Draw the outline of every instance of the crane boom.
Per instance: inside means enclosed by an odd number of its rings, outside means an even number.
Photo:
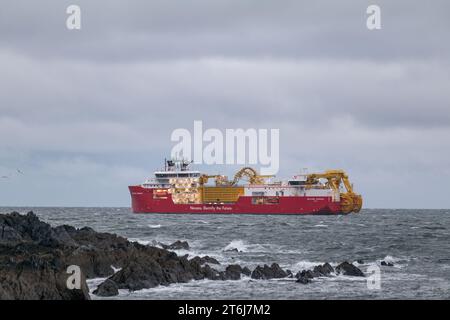
[[[354,193],[352,185],[349,180],[348,175],[342,170],[328,170],[322,173],[318,173],[308,174],[307,177],[306,184],[311,187],[319,182],[319,179],[327,179],[327,186],[338,193],[342,182],[347,192],[340,193],[341,203],[341,210],[345,213],[355,212],[356,213],[360,211],[362,207],[362,199],[361,195]]]

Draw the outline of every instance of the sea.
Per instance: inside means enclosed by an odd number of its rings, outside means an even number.
[[[294,279],[255,280],[248,277],[235,281],[222,281],[200,280],[132,292],[120,289],[120,294],[112,299],[450,299],[450,210],[363,209],[360,213],[341,216],[250,215],[133,214],[129,208],[89,208],[27,207],[13,208],[0,208],[1,213],[16,211],[23,213],[32,211],[42,219],[54,226],[68,224],[77,227],[89,226],[97,231],[114,233],[143,244],[154,245],[159,242],[169,244],[177,240],[187,241],[191,249],[174,251],[179,255],[200,256],[208,255],[217,259],[221,264],[220,269],[229,264],[239,264],[253,269],[258,265],[277,263],[283,268],[296,272],[327,262],[334,266],[344,261],[352,262],[366,274],[364,278],[339,275],[317,278],[307,285],[296,283]],[[105,279],[89,279],[88,283],[91,292]],[[390,262],[394,266],[382,266],[380,261]],[[91,293],[92,299],[100,299]]]

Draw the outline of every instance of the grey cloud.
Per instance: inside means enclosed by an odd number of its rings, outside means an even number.
[[[365,28],[365,9],[372,1],[318,1],[313,3],[300,1],[126,1],[76,1],[82,8],[82,30],[74,33],[65,29],[65,8],[73,1],[3,1],[0,15],[0,175],[12,172],[19,166],[28,174],[0,184],[0,204],[75,205],[128,205],[127,184],[141,182],[171,150],[170,133],[178,127],[192,130],[193,120],[203,120],[205,128],[279,128],[281,136],[281,176],[288,176],[303,167],[319,170],[336,167],[347,169],[358,189],[363,193],[369,207],[450,207],[447,197],[442,195],[449,177],[450,95],[450,69],[448,35],[447,2],[377,1],[382,8],[383,30],[371,32]],[[214,167],[202,166],[202,170],[232,173],[234,167]],[[410,187],[419,182],[428,185],[427,190]],[[24,184],[30,185],[30,192],[23,196]],[[55,191],[59,191],[60,200],[54,201]]]
[[[416,61],[394,62],[374,62],[330,60],[282,60],[264,59],[242,60],[218,58],[121,64],[97,65],[91,62],[40,62],[24,57],[19,58],[0,52],[2,68],[7,76],[1,83],[3,117],[19,117],[30,124],[54,122],[123,122],[141,130],[163,124],[170,116],[172,125],[176,125],[187,119],[194,120],[199,116],[206,116],[217,126],[214,120],[239,115],[250,126],[265,125],[269,122],[282,124],[293,119],[325,125],[332,119],[350,116],[359,123],[372,126],[382,126],[407,127],[448,126],[450,122],[448,108],[450,80],[448,76],[450,67],[448,63]],[[16,65],[22,65],[18,71]]]
[[[258,0],[250,1],[229,0],[211,1],[127,1],[126,7],[122,1],[76,1],[82,9],[83,25],[81,32],[70,32],[65,29],[65,9],[72,1],[54,1],[46,0],[33,5],[26,1],[8,1],[3,4],[0,16],[0,40],[6,46],[14,47],[24,53],[39,55],[42,59],[57,57],[94,60],[98,62],[109,60],[198,58],[209,56],[249,57],[322,58],[392,59],[437,57],[446,58],[445,52],[449,49],[446,39],[449,24],[446,14],[449,4],[444,1],[436,1],[431,5],[418,1],[376,1],[382,8],[384,29],[376,33],[369,33],[365,26],[365,10],[372,1],[318,1],[310,2],[289,0],[283,1]]]

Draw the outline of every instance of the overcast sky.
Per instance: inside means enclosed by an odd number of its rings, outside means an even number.
[[[340,168],[347,170],[357,191],[363,194],[366,208],[450,208],[450,40],[449,1],[267,1],[263,0],[125,1],[60,0],[42,1],[2,0],[0,4],[0,177],[0,206],[130,206],[127,185],[139,183],[161,165],[173,146],[169,136],[175,128],[193,129],[193,120],[202,120],[205,128],[280,128],[280,177],[288,177],[305,166],[313,170]],[[382,30],[366,29],[366,7],[377,3],[381,8]],[[66,29],[66,8],[71,4],[80,5],[82,30]],[[232,174],[233,168],[204,168],[199,169]]]

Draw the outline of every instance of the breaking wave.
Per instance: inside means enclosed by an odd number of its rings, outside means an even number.
[[[233,240],[225,247],[224,247],[223,251],[230,251],[237,250],[240,252],[247,252],[248,250],[248,245],[242,240]]]
[[[291,266],[292,271],[298,272],[299,271],[311,269],[318,265],[320,265],[324,263],[322,262],[316,262],[304,260],[303,260],[301,261],[300,261]]]
[[[154,245],[154,241],[150,240],[145,240],[137,238],[128,238],[128,240],[132,242],[136,242],[143,245]]]

